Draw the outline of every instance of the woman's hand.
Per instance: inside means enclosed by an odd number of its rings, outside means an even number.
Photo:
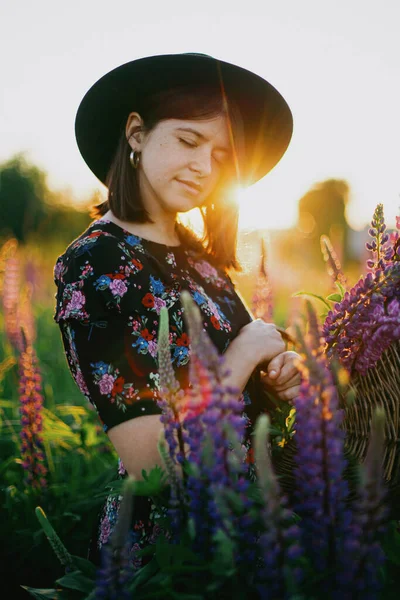
[[[231,372],[225,383],[238,388],[242,391],[255,368],[264,364],[268,364],[273,358],[285,351],[286,345],[281,334],[273,323],[267,323],[260,319],[256,319],[242,327],[237,336],[232,340],[224,354],[225,358],[225,366]]]
[[[285,351],[286,345],[281,334],[274,323],[268,323],[260,319],[255,319],[243,327],[234,341],[242,346],[243,358],[246,356],[251,358],[255,366],[269,361],[276,356]]]
[[[290,401],[297,397],[299,393],[301,380],[301,375],[296,365],[299,359],[299,355],[295,352],[291,351],[285,351],[274,357],[269,363],[266,372],[261,371],[261,383],[268,389],[274,392],[281,400]]]

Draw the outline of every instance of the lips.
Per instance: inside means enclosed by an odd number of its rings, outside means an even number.
[[[190,181],[186,180],[179,180],[177,179],[178,182],[184,185],[184,187],[193,193],[195,193],[197,194],[201,192],[202,188],[200,185]]]

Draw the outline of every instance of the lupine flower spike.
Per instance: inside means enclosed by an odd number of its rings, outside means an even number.
[[[362,277],[352,289],[346,292],[341,302],[335,304],[334,309],[328,313],[323,327],[327,356],[338,361],[349,373],[351,391],[354,392],[355,400],[346,412],[344,427],[349,433],[347,441],[351,452],[358,458],[364,459],[369,433],[372,412],[379,404],[383,403],[386,415],[386,437],[385,478],[390,479],[395,471],[395,465],[400,413],[400,404],[398,392],[400,384],[400,240],[398,231],[388,234],[385,225],[382,205],[378,205],[374,213],[369,233],[373,240],[366,246],[372,253],[373,258],[366,262],[369,270],[367,277]]]
[[[244,438],[246,423],[243,400],[238,389],[224,384],[228,373],[224,365],[224,357],[219,355],[211,340],[203,328],[200,312],[188,292],[183,292],[181,298],[191,343],[190,380],[192,385],[187,414],[184,419],[185,433],[185,441],[191,449],[188,460],[190,468],[187,484],[189,500],[189,517],[192,521],[196,532],[195,548],[205,557],[209,556],[213,548],[212,540],[215,533],[219,530],[230,536],[233,522],[237,525],[236,530],[241,537],[236,559],[246,558],[246,546],[251,546],[254,540],[248,516],[249,500],[246,494],[249,483],[245,477],[247,469],[244,450],[242,444]],[[234,494],[236,499],[236,507],[240,504],[239,514],[236,513],[229,499]],[[206,522],[204,515],[209,516]]]
[[[292,513],[288,508],[288,498],[282,494],[272,466],[268,448],[269,438],[269,417],[264,413],[257,420],[255,428],[255,461],[257,466],[258,480],[264,506],[262,510],[262,516],[264,523],[264,530],[259,540],[259,544],[262,554],[262,566],[257,573],[257,588],[261,598],[266,599],[284,598],[287,585],[292,581],[294,586],[300,583],[302,578],[302,571],[296,564],[297,559],[304,553],[299,543],[300,535],[300,530],[293,520]]]
[[[6,335],[11,344],[17,351],[21,351],[23,347],[23,340],[20,326],[18,310],[20,295],[21,264],[18,248],[18,242],[12,238],[6,243],[2,249],[2,254],[4,266],[3,282],[2,289],[2,302],[4,314]]]
[[[347,280],[344,274],[338,257],[328,236],[324,234],[320,238],[321,249],[323,256],[324,260],[327,265],[327,269],[328,273],[331,278],[333,284],[338,283],[345,287]]]
[[[293,508],[301,518],[302,542],[317,574],[323,574],[332,564],[337,564],[340,571],[341,541],[348,532],[349,512],[345,505],[348,494],[348,487],[343,478],[343,473],[346,463],[344,457],[344,434],[341,428],[342,412],[339,408],[337,393],[321,341],[321,337],[317,317],[311,303],[307,301],[307,311],[310,317],[310,331],[305,339],[300,328],[296,326],[300,353],[302,357],[299,366],[302,377],[299,395],[294,401],[296,412],[296,433],[297,451],[295,457],[295,469],[296,483],[294,495],[295,503]],[[332,581],[329,577],[321,581],[319,592],[324,593],[334,586]]]
[[[47,469],[45,465],[45,458],[43,450],[42,423],[42,414],[43,400],[41,384],[41,377],[39,369],[37,357],[34,349],[30,344],[21,353],[19,359],[19,373],[20,381],[19,385],[22,443],[21,447],[22,465],[25,470],[26,476],[26,483],[35,489],[42,489],[46,484],[46,479]]]
[[[351,290],[346,292],[341,302],[336,304],[333,310],[329,312],[324,323],[323,332],[327,345],[327,352],[329,357],[336,355],[342,365],[351,372],[357,371],[364,376],[368,369],[375,367],[383,352],[394,342],[398,342],[400,338],[400,255],[397,246],[398,236],[393,237],[394,245],[388,246],[390,238],[385,231],[382,208],[378,204],[369,232],[373,239],[366,247],[373,252],[374,258],[366,262],[371,270],[365,278],[361,277],[357,284]]]
[[[267,322],[271,322],[273,314],[273,305],[271,288],[267,272],[267,255],[264,237],[261,240],[261,258],[260,265],[255,284],[252,300],[252,309],[254,317],[257,318],[262,319]]]

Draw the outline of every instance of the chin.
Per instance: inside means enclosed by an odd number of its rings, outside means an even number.
[[[180,199],[175,198],[174,202],[168,203],[168,208],[169,212],[180,212],[184,213],[189,211],[195,208],[198,208],[202,204],[194,200],[188,198],[184,198]]]

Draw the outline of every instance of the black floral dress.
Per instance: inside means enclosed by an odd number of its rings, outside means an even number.
[[[176,377],[184,389],[189,385],[190,346],[182,313],[180,294],[183,289],[188,290],[201,312],[205,329],[218,350],[223,353],[242,327],[251,321],[251,317],[236,291],[230,278],[222,271],[211,264],[205,255],[187,245],[171,247],[135,236],[109,220],[96,220],[75,240],[57,260],[54,270],[54,278],[57,289],[54,319],[59,325],[70,371],[80,390],[96,410],[105,432],[122,422],[145,415],[162,414],[157,402],[159,395],[159,380],[157,360],[157,338],[160,309],[166,306],[169,312],[171,358]],[[132,549],[137,550],[155,541],[160,530],[157,520],[160,516],[149,498],[136,498],[132,527]],[[99,550],[107,541],[113,529],[118,515],[119,499],[115,496],[110,496],[101,512],[89,555],[94,562],[99,562]],[[259,412],[255,398],[256,375],[249,380],[243,394],[244,410],[248,419],[246,440],[249,472],[254,471],[250,436],[254,420]],[[120,460],[118,474],[123,477],[126,473]],[[137,557],[135,565],[140,568],[141,562]]]

